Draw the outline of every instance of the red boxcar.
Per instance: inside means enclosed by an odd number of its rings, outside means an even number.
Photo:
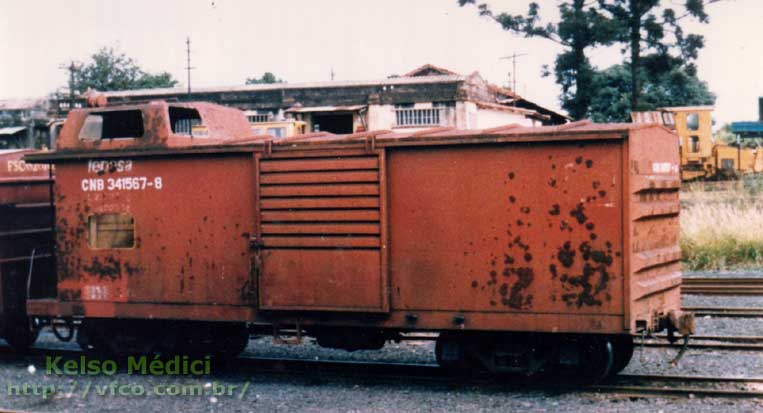
[[[28,293],[38,297],[49,295],[55,296],[55,279],[50,277],[53,273],[51,256],[53,244],[52,229],[53,223],[50,196],[52,177],[48,165],[26,163],[22,158],[33,150],[0,150],[0,336],[15,348],[24,348],[33,343],[37,334],[36,329],[32,328],[26,315],[26,298]],[[30,290],[30,276],[34,283],[34,289]]]
[[[632,333],[667,329],[689,334],[692,316],[680,313],[679,181],[677,137],[663,127],[651,125],[574,123],[562,126],[530,128],[515,125],[471,132],[442,128],[407,133],[377,132],[340,136],[322,133],[279,140],[248,136],[248,126],[241,112],[208,104],[171,104],[156,102],[147,105],[72,111],[62,131],[56,152],[26,157],[31,161],[56,163],[57,299],[30,300],[29,313],[44,318],[82,319],[81,345],[114,348],[131,341],[152,349],[160,335],[177,348],[204,341],[216,351],[235,352],[246,342],[246,326],[293,329],[317,336],[319,344],[348,349],[377,348],[406,331],[439,331],[438,358],[442,364],[459,365],[478,360],[491,370],[537,370],[551,363],[596,364],[604,374],[623,368],[630,357]],[[234,337],[221,344],[215,337]]]

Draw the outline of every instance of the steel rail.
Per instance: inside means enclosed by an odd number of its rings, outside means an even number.
[[[561,390],[568,391],[590,392],[645,396],[669,396],[739,398],[763,398],[763,392],[743,389],[715,389],[696,387],[669,387],[650,385],[617,384],[617,381],[647,381],[667,383],[746,384],[754,385],[763,383],[763,377],[750,377],[672,376],[628,374],[622,374],[614,377],[611,383],[588,385],[574,385],[559,383],[546,384],[542,383],[525,384],[496,381],[502,379],[493,376],[485,377],[461,376],[447,375],[438,365],[428,364],[386,363],[370,362],[314,360],[304,359],[275,359],[256,357],[244,357],[243,361],[256,364],[260,368],[268,367],[263,372],[272,373],[291,374],[296,366],[296,372],[313,374],[340,373],[354,377],[360,376],[381,379],[389,378],[424,379],[428,381],[444,381],[452,383],[495,385],[516,389],[535,391]]]
[[[732,351],[763,351],[763,344],[735,343],[709,343],[705,342],[699,343],[690,341],[687,345],[687,348],[692,349],[717,350]],[[636,341],[633,346],[640,347],[640,346],[654,348],[671,348],[680,349],[683,344],[672,344],[665,342],[648,341],[642,342]]]
[[[683,294],[712,295],[763,295],[763,278],[741,278],[737,277],[729,278],[703,277],[685,277],[682,281],[681,290]]]
[[[682,310],[688,312],[692,312],[698,317],[708,316],[715,317],[740,318],[763,318],[763,308],[749,307],[709,307],[691,306],[689,307],[683,307]]]

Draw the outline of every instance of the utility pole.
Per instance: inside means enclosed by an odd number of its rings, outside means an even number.
[[[330,77],[332,81],[333,81],[335,77],[335,73],[333,69],[333,66],[330,71]]]
[[[187,47],[187,65],[185,69],[187,70],[187,93],[189,100],[191,96],[191,70],[196,68],[191,66],[191,56],[190,41],[190,37],[187,37],[186,43]]]
[[[501,57],[500,59],[512,59],[512,73],[511,80],[513,84],[512,87],[512,91],[516,94],[517,86],[517,76],[516,61],[517,57],[527,56],[529,53],[522,53],[520,54],[514,53],[511,54],[513,55]]]
[[[75,91],[75,73],[79,71],[82,67],[82,63],[76,62],[72,60],[68,65],[62,63],[59,67],[59,69],[66,70],[69,72],[69,84],[68,82],[69,90],[69,110],[74,109]],[[61,108],[56,108],[57,111]]]

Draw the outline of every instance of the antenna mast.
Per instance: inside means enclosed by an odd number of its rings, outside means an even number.
[[[186,43],[187,47],[187,65],[185,69],[187,70],[187,93],[190,100],[191,90],[191,70],[195,69],[196,68],[191,66],[191,60],[190,37],[187,37]]]
[[[512,84],[512,91],[517,94],[517,78],[516,61],[517,57],[527,56],[529,53],[524,53],[518,54],[513,52],[511,56],[504,56],[499,59],[512,59],[512,74],[511,78]]]
[[[68,84],[69,88],[69,110],[74,109],[75,91],[75,73],[82,68],[82,63],[76,62],[72,60],[68,65],[62,64],[58,68],[69,71],[69,80]],[[56,110],[59,111],[58,107]]]

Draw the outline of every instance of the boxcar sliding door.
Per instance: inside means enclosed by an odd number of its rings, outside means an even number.
[[[280,153],[258,157],[258,222],[259,228],[255,248],[258,263],[259,309],[266,310],[333,311],[360,312],[387,312],[389,307],[385,241],[386,236],[384,199],[385,189],[383,152],[305,152],[296,153]]]

